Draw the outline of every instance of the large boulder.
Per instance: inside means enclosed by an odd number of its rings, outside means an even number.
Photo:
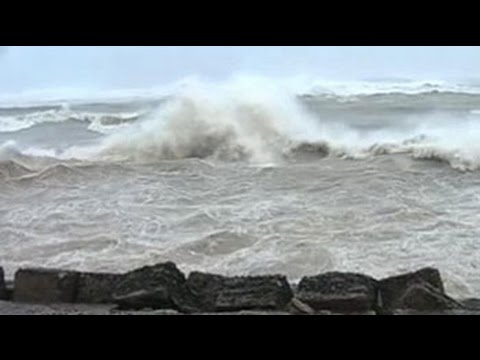
[[[464,306],[440,291],[428,284],[415,284],[408,287],[408,288],[398,300],[396,308],[401,309],[413,309],[421,311],[436,310],[450,310],[463,308]]]
[[[384,310],[403,309],[428,310],[442,310],[461,307],[461,304],[448,297],[445,293],[443,284],[440,273],[437,269],[429,268],[425,268],[418,271],[402,275],[384,279],[379,282],[379,307]]]
[[[16,272],[14,289],[13,300],[18,302],[37,303],[71,303],[75,301],[79,272],[49,269],[21,269]]]
[[[304,277],[298,285],[296,296],[300,301],[308,305],[316,311],[327,310],[342,313],[358,313],[367,312],[375,309],[377,296],[377,281],[370,277],[364,275],[351,273],[331,272],[311,277]]]
[[[179,309],[179,299],[185,296],[185,287],[186,279],[183,273],[178,269],[174,263],[169,262],[167,263],[144,267],[140,269],[129,272],[122,277],[115,287],[113,300],[122,309],[141,309],[145,308],[156,309]]]
[[[7,298],[7,291],[5,282],[4,277],[4,272],[2,267],[0,267],[0,300],[6,300]]]
[[[80,273],[78,278],[77,291],[75,302],[89,304],[106,304],[114,302],[113,295],[118,285],[123,279],[124,275],[120,274],[100,273]]]
[[[293,296],[292,291],[287,281],[286,277],[278,275],[270,276],[234,277],[227,277],[197,272],[192,272],[187,281],[188,290],[197,302],[197,306],[203,311],[210,312],[232,312],[246,310],[285,310]]]

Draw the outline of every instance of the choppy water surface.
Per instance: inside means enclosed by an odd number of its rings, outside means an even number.
[[[226,274],[286,273],[293,282],[302,276],[331,270],[358,271],[380,277],[429,265],[441,268],[449,292],[462,297],[480,293],[480,97],[473,90],[460,92],[423,86],[417,90],[354,94],[317,93],[291,95],[256,89],[249,91],[231,84],[190,88],[168,98],[107,102],[1,107],[0,113],[0,262],[10,277],[19,266],[43,266],[117,272],[165,260],[175,261],[184,271],[203,270]]]

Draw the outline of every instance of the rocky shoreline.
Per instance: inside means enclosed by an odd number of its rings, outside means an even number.
[[[17,270],[13,282],[5,281],[3,270],[0,266],[0,315],[224,315],[480,315],[480,299],[454,299],[446,294],[440,272],[436,269],[426,268],[414,272],[378,280],[363,274],[332,272],[304,278],[297,284],[290,284],[283,275],[232,277],[196,272],[185,276],[174,263],[169,262],[146,267],[121,274],[94,273],[49,269],[27,268]]]

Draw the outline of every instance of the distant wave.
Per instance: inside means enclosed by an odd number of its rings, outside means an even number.
[[[253,93],[271,91],[273,97],[280,93],[295,97],[306,103],[323,110],[362,111],[405,110],[460,109],[474,113],[480,108],[480,87],[437,81],[373,81],[343,82],[321,81],[309,79],[273,79],[241,77],[228,83],[239,89],[244,88],[248,91],[254,90],[247,84],[257,84],[260,90]],[[0,132],[12,132],[27,129],[38,124],[71,121],[81,121],[89,124],[90,130],[108,134],[116,130],[115,127],[131,123],[159,108],[166,102],[194,88],[218,88],[226,86],[191,79],[185,83],[167,86],[157,91],[144,92],[142,98],[141,91],[125,90],[123,96],[121,89],[110,93],[111,98],[104,94],[95,99],[93,95],[79,94],[75,100],[71,99],[41,101],[41,92],[36,103],[33,93],[30,101],[22,102],[18,100],[12,103],[5,100],[0,103]],[[243,94],[238,92],[241,103]]]
[[[140,113],[134,113],[112,114],[107,113],[77,112],[72,111],[66,107],[55,107],[45,109],[41,108],[40,111],[23,113],[10,115],[3,115],[0,108],[0,132],[7,133],[11,133],[22,130],[28,129],[39,124],[50,123],[58,123],[70,121],[78,121],[87,123],[90,130],[101,133],[109,133],[113,128],[137,121],[143,115]]]
[[[353,81],[334,81],[320,78],[310,75],[283,77],[265,77],[246,74],[235,74],[225,83],[260,83],[258,82],[269,83],[276,88],[288,89],[291,93],[316,95],[323,94],[330,94],[340,96],[386,94],[396,93],[407,94],[414,94],[427,93],[432,91],[471,94],[480,94],[480,81],[466,81],[458,82],[433,79],[418,80],[405,78],[391,77]],[[0,93],[0,107],[55,106],[62,103],[77,104],[90,102],[115,103],[130,101],[142,101],[154,99],[161,99],[178,93],[189,88],[208,83],[210,81],[196,77],[189,77],[173,82],[159,85],[151,88],[125,89],[99,89],[77,88],[52,88],[31,90],[18,93]]]
[[[317,83],[313,82],[310,87],[306,89],[305,94],[316,95],[328,94],[340,96],[370,95],[393,94],[404,94],[411,95],[438,92],[444,93],[471,94],[480,94],[480,87],[474,85],[433,80],[429,81],[424,81],[394,80],[392,81],[353,81],[347,82],[325,81]]]

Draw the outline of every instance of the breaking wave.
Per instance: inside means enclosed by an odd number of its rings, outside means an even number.
[[[17,109],[12,110],[10,114],[5,110],[3,115],[0,111],[0,132],[5,133],[11,133],[28,129],[36,125],[52,123],[60,123],[70,121],[76,121],[88,124],[88,129],[97,132],[107,134],[113,130],[123,125],[137,121],[143,115],[140,113],[132,113],[114,114],[104,113],[82,112],[72,111],[68,105],[44,109],[37,111],[23,113],[17,114]]]
[[[363,89],[363,98],[329,98],[329,94],[300,96],[295,86],[284,86],[263,78],[239,77],[225,83],[192,82],[178,90],[153,111],[115,114],[72,111],[68,106],[28,114],[14,120],[16,125],[30,126],[38,122],[74,120],[86,122],[89,129],[105,134],[97,143],[86,146],[72,146],[60,152],[53,149],[19,148],[11,144],[0,145],[0,158],[13,159],[19,155],[95,161],[127,161],[149,163],[165,160],[192,159],[206,159],[222,161],[246,161],[256,164],[277,164],[287,161],[321,159],[330,156],[356,160],[392,154],[406,154],[415,159],[433,160],[447,163],[456,169],[464,171],[480,169],[480,128],[478,112],[480,97],[473,92],[453,93],[446,91],[462,89],[431,83],[390,85],[377,84],[372,94]],[[403,90],[401,95],[386,90]],[[383,96],[378,93],[385,86]]]
[[[413,158],[441,160],[460,170],[475,170],[480,168],[480,129],[476,115],[460,120],[443,113],[432,112],[413,116],[409,114],[400,119],[404,126],[399,128],[397,123],[391,126],[386,122],[370,129],[360,127],[353,113],[351,118],[332,119],[325,115],[313,112],[294,93],[282,90],[271,84],[253,81],[240,81],[229,85],[198,85],[185,90],[148,118],[106,138],[97,150],[96,156],[127,160],[153,162],[160,159],[209,158],[227,161],[249,161],[255,163],[274,163],[290,159],[333,156],[351,159],[360,159],[373,156],[400,153],[410,154]]]

